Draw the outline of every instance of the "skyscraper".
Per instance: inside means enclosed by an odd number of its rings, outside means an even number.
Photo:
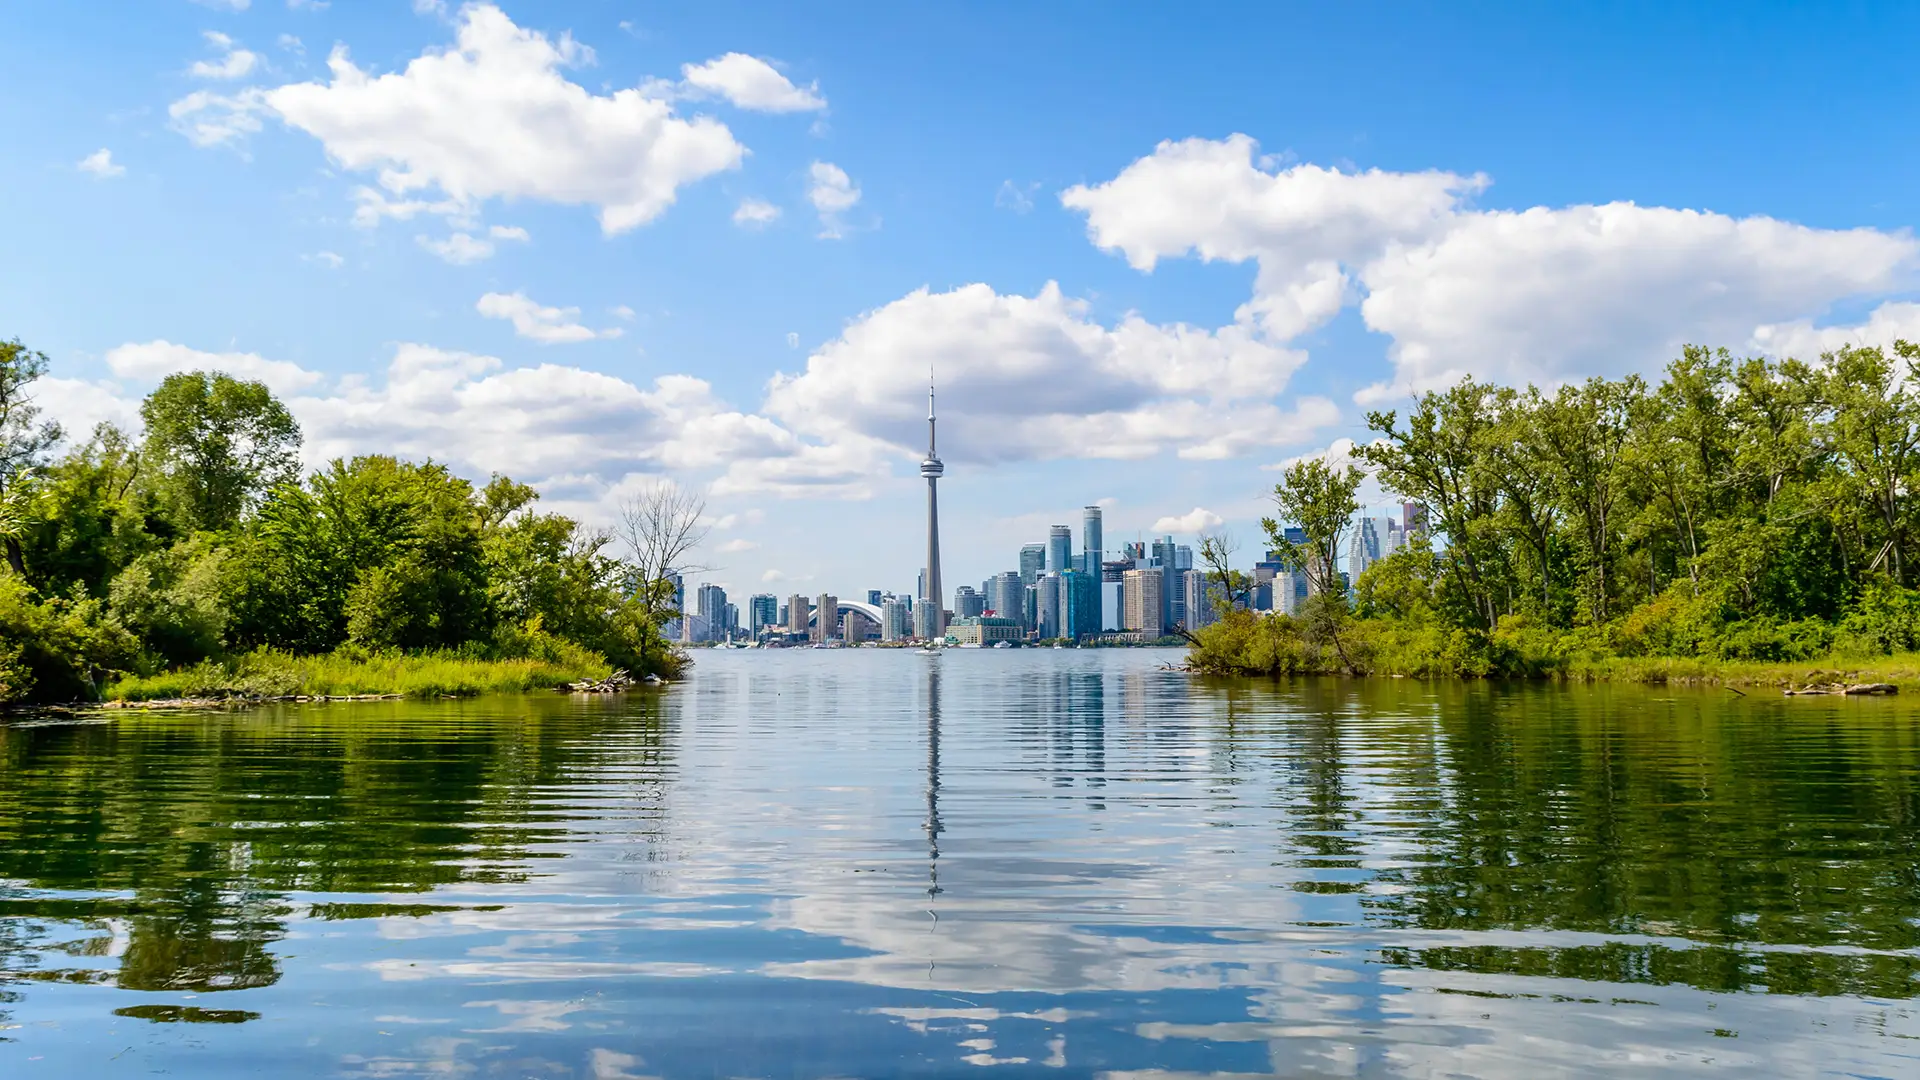
[[[787,628],[790,635],[807,635],[810,613],[810,603],[804,595],[794,594],[789,597],[788,606],[789,616]]]
[[[938,531],[937,482],[944,472],[944,467],[936,453],[936,418],[934,388],[930,377],[929,392],[929,451],[921,466],[921,475],[927,479],[928,486],[927,543],[927,577],[923,596],[929,601],[926,622],[929,639],[943,637],[945,628]]]
[[[1061,637],[1078,639],[1101,632],[1100,583],[1097,577],[1075,570],[1059,574],[1059,616]]]
[[[984,595],[976,591],[973,587],[964,585],[956,588],[953,603],[953,614],[956,619],[971,618],[983,615],[986,604]]]
[[[1071,568],[1071,536],[1069,527],[1065,525],[1051,525],[1049,529],[1049,535],[1046,552],[1046,570],[1050,573],[1058,573]]]
[[[1061,610],[1063,578],[1061,572],[1049,572],[1041,577],[1036,584],[1037,593],[1036,622],[1040,638],[1044,640],[1060,637],[1063,633]]]
[[[1046,547],[1042,544],[1026,544],[1020,549],[1019,566],[1019,575],[1024,586],[1032,586],[1045,571]]]
[[[1181,572],[1185,601],[1184,605],[1187,618],[1186,626],[1189,631],[1195,631],[1216,621],[1215,605],[1208,592],[1209,586],[1206,573],[1199,570],[1189,569]]]
[[[1162,621],[1163,601],[1161,594],[1165,576],[1160,568],[1126,570],[1123,576],[1123,601],[1125,629],[1139,633],[1149,641],[1163,636],[1164,626]]]
[[[756,637],[772,629],[777,629],[778,617],[778,598],[773,594],[762,594],[752,595],[749,602],[749,632]]]
[[[987,593],[987,608],[998,617],[1010,619],[1025,625],[1025,609],[1024,605],[1025,589],[1019,573],[1015,571],[1006,571],[989,579]]]
[[[1083,507],[1083,523],[1082,538],[1083,542],[1081,570],[1097,580],[1102,576],[1103,548],[1103,509],[1095,504]]]
[[[703,631],[693,640],[720,640],[725,637],[727,628],[726,619],[727,598],[724,588],[714,584],[702,584],[696,592],[696,611],[699,621],[695,626],[696,631]]]
[[[813,638],[817,642],[837,638],[840,631],[840,617],[837,596],[822,593],[815,601],[816,615]]]

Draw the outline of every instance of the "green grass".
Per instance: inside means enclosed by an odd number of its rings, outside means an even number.
[[[381,695],[423,698],[548,690],[569,682],[606,677],[611,669],[597,653],[569,645],[542,658],[483,659],[448,652],[355,654],[346,651],[304,657],[266,649],[224,661],[212,661],[147,677],[131,676],[105,687],[104,696],[109,701],[143,701],[186,698]]]
[[[1891,683],[1905,692],[1920,691],[1920,653],[1904,653],[1889,656],[1861,657],[1832,656],[1812,661],[1782,662],[1646,657],[1613,657],[1569,660],[1554,676],[1570,681],[1606,681],[1660,684],[1777,687],[1802,686],[1813,683]]]

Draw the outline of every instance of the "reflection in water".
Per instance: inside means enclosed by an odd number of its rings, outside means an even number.
[[[663,694],[588,701],[556,697],[285,709],[0,729],[0,1022],[25,1075],[71,1071],[185,1074],[659,1076],[940,1074],[973,1067],[1053,1075],[1522,1076],[1701,1071],[1887,1077],[1920,1073],[1914,979],[1920,975],[1920,721],[1894,702],[1737,699],[1706,693],[1385,681],[1207,682],[1159,669],[1152,651],[841,652],[703,654],[696,678]]]

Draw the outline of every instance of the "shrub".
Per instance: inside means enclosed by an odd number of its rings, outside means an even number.
[[[39,599],[21,578],[0,574],[0,670],[0,679],[7,687],[0,701],[52,702],[95,699],[100,680],[131,667],[139,644],[128,631],[110,618],[99,600],[80,597]]]
[[[1920,594],[1883,579],[1869,586],[1849,613],[1842,619],[1835,638],[1837,651],[1855,655],[1887,655],[1920,649]]]

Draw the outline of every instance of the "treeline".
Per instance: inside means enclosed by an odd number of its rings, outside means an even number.
[[[307,477],[299,475],[300,428],[264,385],[206,371],[168,376],[142,404],[143,438],[103,424],[84,440],[66,441],[56,420],[43,416],[29,392],[48,360],[16,342],[0,342],[0,540],[7,565],[0,572],[0,702],[93,699],[116,678],[214,662],[239,671],[247,654],[438,652],[478,660],[534,658],[572,667],[614,665],[634,672],[671,673],[682,660],[660,636],[660,624],[673,616],[671,588],[615,553],[615,537],[560,515],[536,512],[534,489],[499,475],[479,488],[439,465],[376,455],[336,461]]]
[[[1199,634],[1193,660],[1202,668],[1233,671],[1373,671],[1404,674],[1545,674],[1608,657],[1780,661],[1889,654],[1920,649],[1920,393],[1920,347],[1901,340],[1891,348],[1844,348],[1811,361],[1732,358],[1727,352],[1688,347],[1656,386],[1637,376],[1525,391],[1471,380],[1417,397],[1410,413],[1370,412],[1373,440],[1344,468],[1313,459],[1291,468],[1275,492],[1280,516],[1265,523],[1270,545],[1308,573],[1316,594],[1296,617],[1234,614]],[[1348,593],[1335,583],[1334,566],[1367,472],[1385,492],[1425,508],[1431,534],[1364,571]],[[1215,544],[1209,570],[1218,591],[1238,599],[1247,583],[1227,567]],[[1303,527],[1307,543],[1287,544],[1283,525]]]

